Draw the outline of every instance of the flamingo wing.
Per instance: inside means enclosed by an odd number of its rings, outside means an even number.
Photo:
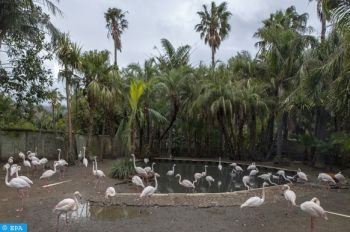
[[[257,207],[261,205],[262,205],[263,201],[261,198],[257,197],[252,197],[250,198],[240,206],[241,208],[246,207]]]
[[[65,211],[65,212],[74,210],[76,207],[76,203],[73,199],[69,198],[68,198],[66,199],[65,199],[61,201],[55,206],[54,210],[59,211]]]

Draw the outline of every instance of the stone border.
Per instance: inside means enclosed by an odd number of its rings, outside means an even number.
[[[189,206],[201,208],[218,207],[222,207],[239,206],[250,197],[257,196],[261,197],[262,193],[262,188],[257,189],[231,192],[217,193],[192,193],[188,194],[184,193],[155,194],[147,198],[140,198],[138,193],[119,193],[109,201],[100,196],[88,199],[89,203],[93,206],[109,206],[107,205],[120,206],[149,207],[151,206],[164,207]],[[265,188],[266,197],[265,202],[270,203],[276,202],[285,198],[282,195],[282,186],[271,186]],[[300,197],[316,190],[306,186],[293,185],[292,187],[293,191],[297,191],[298,197]]]

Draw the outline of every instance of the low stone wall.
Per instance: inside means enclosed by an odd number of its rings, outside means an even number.
[[[39,157],[45,157],[49,159],[56,159],[58,154],[57,150],[58,148],[62,149],[63,157],[66,149],[65,135],[63,132],[55,131],[34,130],[26,129],[0,129],[0,161],[6,161],[11,156],[17,157],[18,152],[23,151],[21,152],[33,151],[37,150]],[[105,158],[114,159],[121,156],[122,152],[120,142],[114,138],[109,136],[93,135],[89,147],[90,154],[98,156],[101,159]],[[87,136],[85,135],[75,134],[73,143],[74,145],[74,150],[77,154],[81,150],[83,146],[86,146]]]
[[[238,206],[245,202],[249,198],[253,196],[257,196],[261,197],[262,193],[262,188],[258,189],[223,193],[193,193],[189,194],[181,193],[155,194],[147,198],[140,198],[138,193],[117,193],[115,197],[112,198],[110,202],[103,198],[103,196],[91,198],[87,200],[93,205],[99,205],[103,206],[106,205],[129,206],[183,206],[206,207],[219,207]],[[267,203],[275,202],[284,199],[282,195],[282,186],[265,187],[266,199]],[[315,188],[304,186],[292,185],[292,189],[298,192],[299,197],[316,190]]]

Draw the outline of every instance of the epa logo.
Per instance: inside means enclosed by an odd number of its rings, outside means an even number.
[[[0,232],[27,232],[27,225],[25,224],[0,224]]]
[[[2,231],[7,231],[7,226],[5,225],[2,226]]]

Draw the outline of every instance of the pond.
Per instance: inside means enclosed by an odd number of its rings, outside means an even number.
[[[205,178],[201,178],[195,185],[195,193],[209,193],[232,192],[246,189],[242,181],[242,177],[249,174],[250,171],[246,170],[249,165],[239,165],[243,168],[244,172],[239,174],[232,172],[232,167],[226,163],[222,163],[223,169],[219,171],[217,162],[180,161],[160,160],[155,160],[154,170],[161,176],[158,179],[158,192],[163,193],[187,193],[189,190],[179,184],[179,178],[174,177],[176,174],[180,174],[182,179],[187,179],[194,182],[194,174],[204,172],[204,166],[208,164],[207,171],[207,175],[212,176],[215,181],[209,185]],[[259,175],[270,172],[275,176],[278,169],[274,169],[258,166],[259,172],[256,176],[251,178],[250,185],[253,188],[260,188],[264,180],[257,177]],[[173,164],[176,164],[174,176],[167,176],[166,173],[172,169]],[[285,184],[287,182],[281,178],[279,180],[271,178],[272,181],[278,184]],[[285,171],[286,175],[292,176],[296,174],[294,171]],[[148,164],[149,165],[153,164],[151,160]]]

